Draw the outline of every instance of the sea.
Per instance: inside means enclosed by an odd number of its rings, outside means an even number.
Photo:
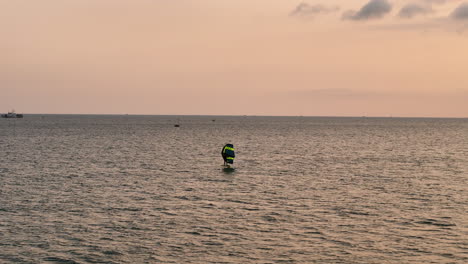
[[[261,263],[266,264],[283,263],[468,263],[468,119],[427,118],[313,117],[88,115],[25,115],[23,119],[0,119],[0,263],[74,264],[79,263]],[[227,143],[232,143],[237,151],[233,170],[224,170],[221,149]]]

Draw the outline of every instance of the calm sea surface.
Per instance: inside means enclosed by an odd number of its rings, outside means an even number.
[[[468,263],[468,119],[332,118],[282,117],[97,116],[26,115],[24,119],[0,119],[0,263],[316,263]],[[236,150],[235,172],[222,171],[221,147],[227,142],[234,143]]]

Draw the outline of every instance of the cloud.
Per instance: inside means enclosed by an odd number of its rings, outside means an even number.
[[[448,1],[446,0],[424,0],[424,2],[431,4],[441,5],[446,3]]]
[[[378,93],[374,91],[358,90],[343,88],[325,88],[323,89],[303,90],[289,91],[288,94],[296,96],[302,98],[308,98],[313,97],[317,99],[320,98],[320,99],[328,97],[335,98],[335,99],[342,98],[350,98],[354,97],[355,98],[376,97],[386,95],[384,94]]]
[[[425,6],[417,4],[407,4],[401,9],[398,15],[401,18],[412,18],[418,15],[422,15],[426,14],[431,13],[433,12],[432,8],[428,6]]]
[[[446,19],[428,19],[430,20],[421,21],[416,23],[414,22],[408,22],[402,23],[400,22],[383,24],[370,26],[369,29],[381,31],[383,30],[388,31],[410,31],[414,32],[427,33],[431,31],[442,30],[450,30],[450,24],[446,23]]]
[[[450,17],[453,19],[460,21],[468,21],[468,2],[465,2],[460,5],[451,13]]]
[[[307,3],[303,2],[301,2],[290,14],[290,16],[309,17],[314,17],[319,14],[324,13],[329,13],[339,11],[340,7],[327,7],[319,4],[315,5],[311,5]]]
[[[352,11],[348,11],[344,13],[342,18],[346,20],[353,20],[358,21],[374,19],[382,18],[384,16],[392,10],[392,5],[386,0],[370,0],[367,4],[363,6],[358,12]]]

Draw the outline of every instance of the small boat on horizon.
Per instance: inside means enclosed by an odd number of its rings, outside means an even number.
[[[17,114],[13,109],[12,111],[7,113],[8,114],[1,114],[1,117],[4,118],[23,118],[23,114]]]

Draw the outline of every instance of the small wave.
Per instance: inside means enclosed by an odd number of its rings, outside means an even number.
[[[269,222],[276,222],[278,221],[275,217],[268,215],[264,215],[266,216],[262,216],[263,219]]]
[[[121,255],[123,254],[117,251],[111,250],[107,250],[102,252],[104,253],[102,254],[109,255]]]
[[[243,210],[252,211],[258,211],[261,209],[257,208],[249,208],[246,207],[242,208]]]
[[[43,259],[46,262],[56,263],[63,264],[80,264],[77,262],[72,260],[60,258],[58,257],[47,257]]]
[[[424,220],[415,222],[418,224],[431,225],[445,227],[456,226],[455,224],[443,221],[441,221],[433,219],[426,219]]]
[[[202,235],[200,233],[195,231],[190,231],[192,232],[185,232],[186,234],[197,235]]]
[[[224,244],[219,242],[211,241],[206,241],[202,242],[204,245],[211,246],[223,246]]]

